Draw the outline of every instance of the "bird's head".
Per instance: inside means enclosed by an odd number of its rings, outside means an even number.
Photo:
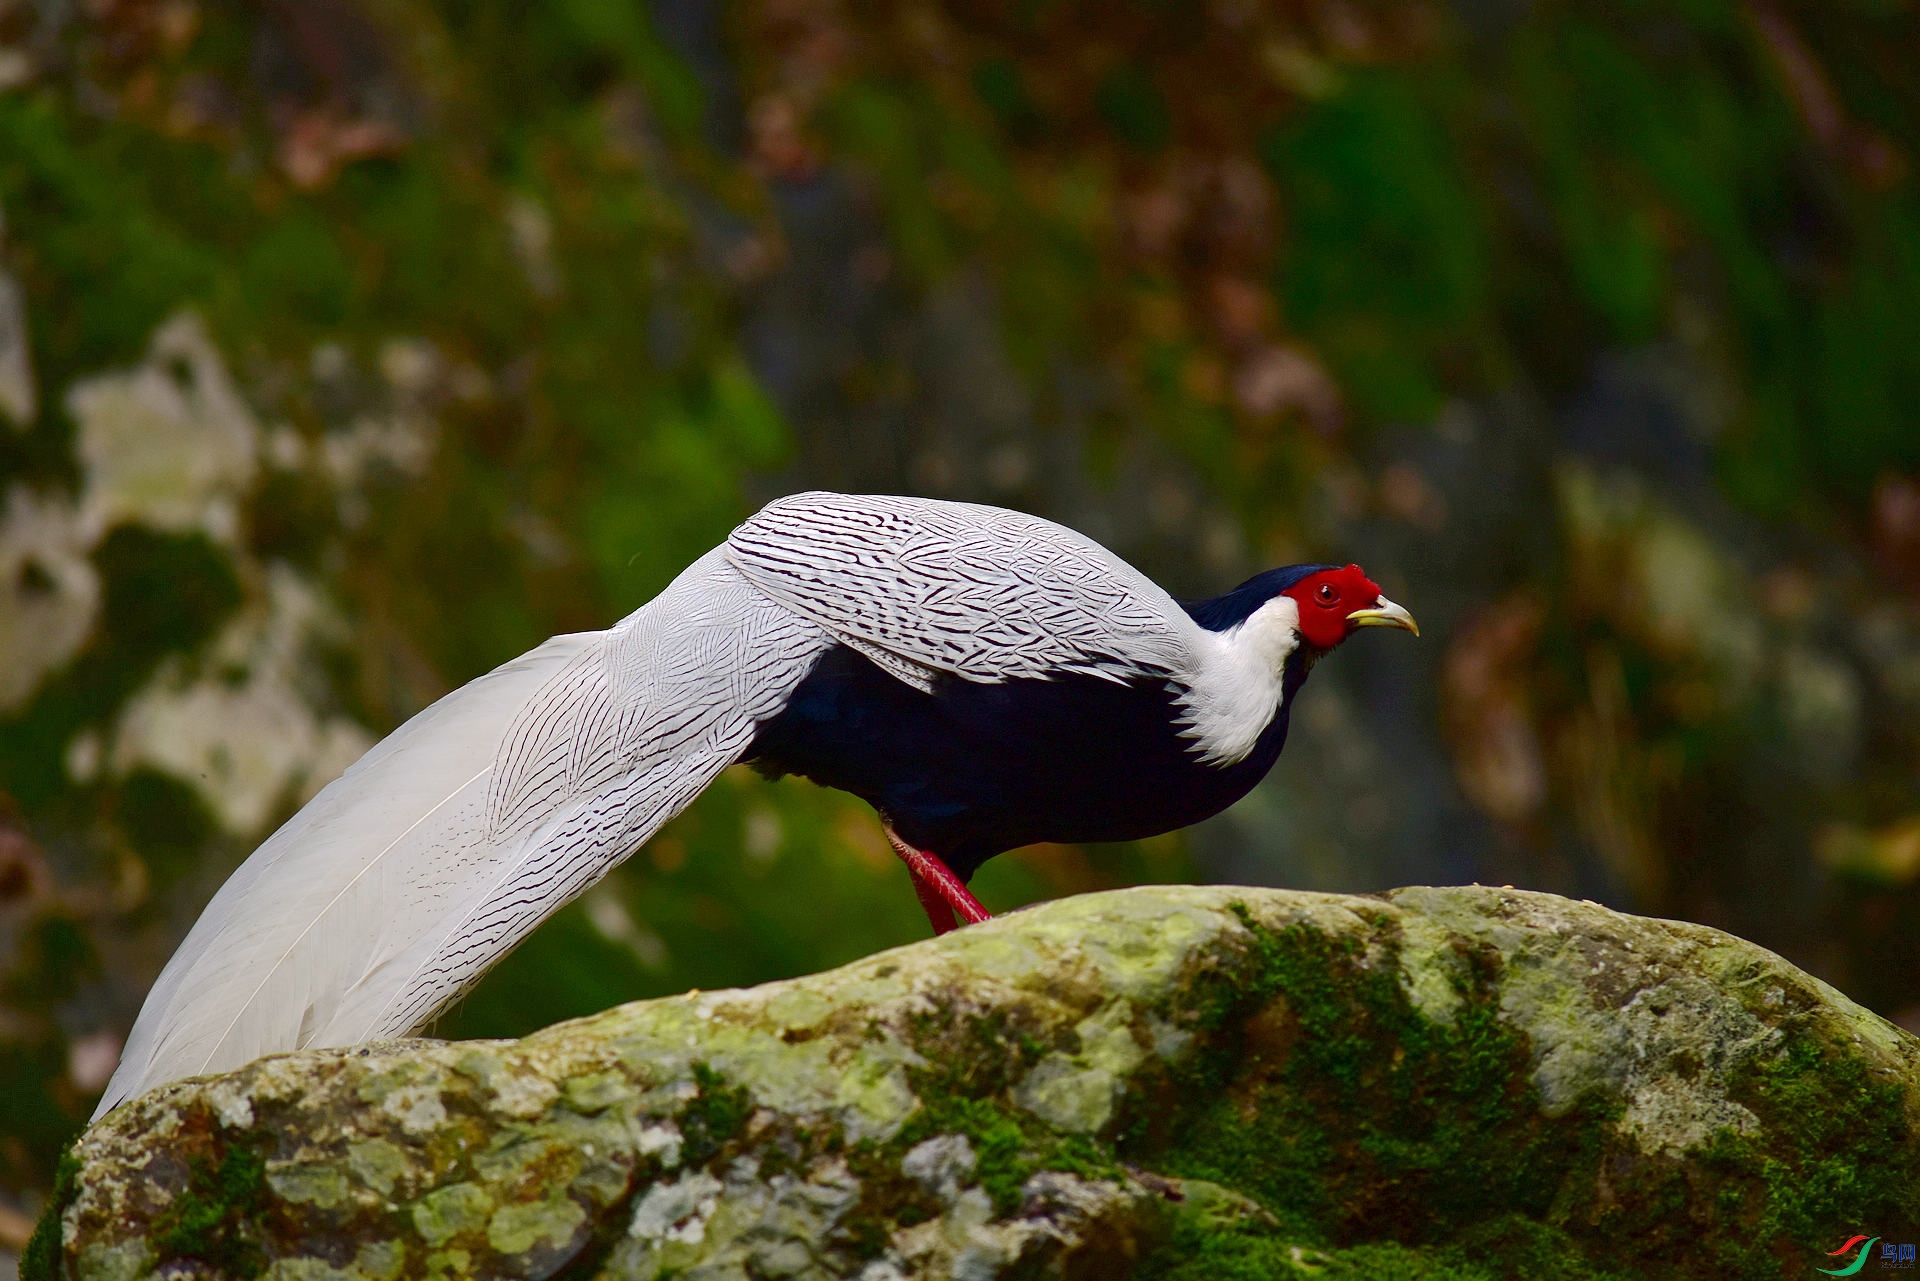
[[[1203,647],[1203,659],[1189,684],[1189,716],[1202,758],[1215,764],[1241,762],[1274,724],[1285,725],[1276,716],[1319,658],[1364,626],[1389,626],[1419,633],[1410,612],[1386,598],[1358,566],[1293,565],[1259,574],[1223,596],[1184,605],[1194,621],[1217,637],[1217,644]]]
[[[1361,628],[1372,626],[1398,627],[1418,634],[1419,628],[1409,611],[1385,597],[1378,586],[1355,563],[1343,567],[1316,567],[1279,594],[1291,599],[1299,612],[1298,630],[1305,643],[1319,650],[1330,650]]]
[[[1265,571],[1218,598],[1185,605],[1199,624],[1215,632],[1237,632],[1260,648],[1274,646],[1289,654],[1299,642],[1311,653],[1331,650],[1364,626],[1400,627],[1418,634],[1418,626],[1408,610],[1388,599],[1357,565],[1303,565]]]

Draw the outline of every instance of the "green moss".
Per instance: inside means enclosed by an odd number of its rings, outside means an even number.
[[[1758,1113],[1775,1143],[1762,1168],[1768,1189],[1767,1235],[1800,1241],[1819,1239],[1838,1221],[1907,1223],[1920,1218],[1920,1151],[1907,1118],[1907,1087],[1898,1081],[1874,1078],[1858,1057],[1834,1051],[1809,1037],[1799,1037],[1776,1060],[1758,1068],[1733,1092]],[[1759,1145],[1725,1135],[1723,1146]]]
[[[1618,1274],[1597,1270],[1566,1234],[1523,1218],[1509,1217],[1476,1230],[1460,1243],[1446,1246],[1410,1246],[1390,1241],[1329,1248],[1305,1246],[1280,1231],[1243,1222],[1211,1227],[1183,1217],[1166,1246],[1143,1261],[1135,1276],[1138,1281],[1272,1281],[1285,1277],[1395,1279],[1399,1281],[1495,1281],[1500,1278],[1579,1277],[1591,1281],[1614,1281]]]
[[[1207,1006],[1214,1041],[1161,1097],[1136,1106],[1126,1149],[1133,1157],[1178,1176],[1210,1180],[1252,1195],[1274,1212],[1292,1240],[1335,1247],[1386,1238],[1409,1244],[1444,1244],[1473,1224],[1515,1214],[1544,1220],[1571,1183],[1591,1176],[1608,1115],[1594,1107],[1551,1121],[1543,1117],[1530,1078],[1530,1050],[1525,1036],[1500,1020],[1494,988],[1499,962],[1492,954],[1463,948],[1455,982],[1464,1001],[1452,1023],[1431,1022],[1412,1005],[1399,981],[1391,934],[1384,955],[1369,955],[1363,940],[1301,924],[1273,932],[1236,907],[1249,932],[1250,974],[1222,974]],[[1235,1252],[1262,1259],[1267,1246],[1234,1245]],[[1153,1124],[1141,1111],[1162,1111],[1169,1098],[1176,1108]]]
[[[1314,1275],[1424,1276],[1662,1274],[1773,1277],[1840,1223],[1907,1222],[1920,1210],[1920,1152],[1910,1135],[1902,1083],[1878,1078],[1846,1047],[1803,1029],[1791,1031],[1776,1055],[1745,1064],[1726,1088],[1759,1122],[1748,1135],[1724,1129],[1700,1149],[1684,1154],[1643,1151],[1635,1135],[1620,1130],[1618,1101],[1590,1101],[1557,1118],[1544,1117],[1531,1078],[1531,1044],[1500,1012],[1501,959],[1463,940],[1449,969],[1460,1000],[1448,1022],[1426,1018],[1407,997],[1392,933],[1335,937],[1304,923],[1274,932],[1243,911],[1250,974],[1225,966],[1199,994],[1205,1042],[1190,1066],[1132,1099],[1123,1153],[1164,1173],[1216,1182],[1255,1197],[1277,1216],[1277,1226],[1184,1223],[1151,1277],[1289,1275],[1310,1255]]]
[[[910,1075],[921,1106],[887,1147],[896,1157],[923,1140],[949,1133],[966,1135],[975,1152],[977,1180],[1003,1214],[1018,1204],[1024,1182],[1039,1170],[1062,1170],[1090,1179],[1119,1178],[1121,1173],[1111,1146],[1087,1135],[1063,1133],[1031,1113],[1004,1101],[1013,1083],[1047,1053],[1049,1044],[1008,1010],[996,1010],[986,1015],[971,1015],[957,1021],[944,1011],[915,1020],[915,1046],[934,1067]]]
[[[63,1215],[77,1193],[81,1165],[70,1149],[62,1152],[57,1164],[54,1183],[47,1203],[20,1259],[19,1270],[21,1281],[53,1281],[60,1273],[64,1242]]]
[[[162,1258],[195,1258],[229,1275],[253,1279],[266,1269],[266,1255],[248,1232],[248,1218],[258,1212],[266,1195],[265,1156],[249,1147],[230,1147],[216,1164],[204,1158],[190,1162],[188,1184],[156,1218],[149,1238]]]
[[[1466,1275],[1494,1277],[1584,1277],[1596,1281],[1607,1281],[1637,1272],[1618,1273],[1597,1267],[1584,1245],[1560,1228],[1520,1215],[1505,1215],[1466,1227],[1445,1249],[1431,1252],[1443,1265]]]
[[[861,1188],[860,1205],[844,1219],[837,1233],[857,1258],[875,1258],[885,1249],[893,1231],[940,1216],[944,1208],[933,1192],[901,1169],[904,1157],[915,1145],[942,1135],[965,1135],[976,1158],[971,1178],[1003,1216],[1019,1206],[1023,1186],[1037,1171],[1058,1170],[1094,1180],[1125,1177],[1110,1145],[1090,1136],[1064,1133],[1007,1101],[1013,1080],[1047,1053],[1048,1046],[1011,1011],[955,1019],[949,1009],[916,1014],[911,1021],[914,1046],[931,1066],[909,1074],[920,1106],[896,1134],[885,1142],[865,1140],[842,1149],[830,1139],[824,1149],[841,1151]]]
[[[966,1135],[976,1156],[975,1178],[1002,1214],[1018,1206],[1022,1187],[1033,1174],[1043,1170],[1066,1171],[1088,1179],[1118,1179],[1123,1175],[1110,1147],[1089,1136],[1061,1133],[1027,1113],[990,1098],[967,1098],[921,1089],[922,1106],[889,1147],[896,1157],[919,1142],[944,1134]]]
[[[1267,1281],[1299,1273],[1293,1254],[1297,1245],[1280,1235],[1249,1231],[1207,1232],[1196,1226],[1181,1224],[1163,1250],[1145,1260],[1138,1274],[1140,1281]]]
[[[1146,1281],[1253,1281],[1296,1276],[1353,1275],[1356,1264],[1363,1269],[1359,1275],[1431,1276],[1433,1251],[1396,1245],[1361,1245],[1346,1251],[1309,1247],[1250,1202],[1230,1190],[1204,1181],[1185,1181],[1173,1206],[1172,1231],[1160,1247],[1143,1260],[1135,1275]]]
[[[683,1161],[690,1168],[704,1165],[743,1129],[752,1109],[750,1097],[745,1087],[727,1087],[723,1076],[704,1062],[697,1062],[692,1069],[699,1092],[678,1117],[683,1139]]]
[[[1905,1088],[1900,1082],[1874,1079],[1858,1060],[1809,1033],[1794,1034],[1775,1058],[1746,1067],[1728,1086],[1731,1095],[1754,1112],[1761,1123],[1750,1136],[1723,1129],[1693,1156],[1698,1166],[1710,1172],[1715,1194],[1710,1202],[1689,1194],[1695,1177],[1669,1164],[1642,1161],[1633,1169],[1617,1208],[1595,1225],[1605,1232],[1631,1235],[1645,1255],[1687,1249],[1710,1261],[1721,1276],[1777,1277],[1784,1259],[1814,1260],[1838,1224],[1900,1224],[1920,1219],[1920,1153],[1905,1115]]]

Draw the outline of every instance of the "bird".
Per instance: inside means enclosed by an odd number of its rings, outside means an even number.
[[[937,934],[989,917],[966,883],[987,858],[1027,844],[1121,841],[1166,833],[1223,811],[1267,774],[1283,749],[1292,701],[1316,661],[1363,627],[1419,628],[1357,565],[1298,565],[1266,571],[1213,599],[1182,603],[1099,543],[1059,524],[1008,509],[922,498],[807,492],[770,502],[639,609],[607,630],[559,635],[436,701],[389,734],[268,837],[218,890],[150,989],[95,1114],[174,1080],[230,1070],[270,1053],[351,1045],[410,1033],[429,1022],[548,916],[607,874],[736,762],[847,791],[872,804]]]

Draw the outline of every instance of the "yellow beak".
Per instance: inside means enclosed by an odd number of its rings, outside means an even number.
[[[1380,595],[1375,606],[1354,611],[1348,615],[1348,624],[1353,627],[1382,626],[1406,629],[1418,637],[1419,628],[1412,615],[1403,607]]]

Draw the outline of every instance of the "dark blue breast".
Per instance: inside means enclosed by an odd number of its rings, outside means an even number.
[[[942,677],[929,695],[898,681],[851,648],[835,647],[821,657],[780,714],[764,722],[744,758],[768,774],[794,773],[869,800],[906,840],[939,854],[964,880],[987,858],[1008,849],[1043,841],[1075,843],[1135,839],[1173,830],[1217,813],[1246,793],[1269,770],[1284,744],[1292,695],[1306,675],[1306,663],[1288,665],[1282,708],[1245,760],[1219,768],[1198,761],[1191,739],[1179,735],[1175,692],[1164,679],[1143,679],[1125,685],[1081,674],[987,685]]]

